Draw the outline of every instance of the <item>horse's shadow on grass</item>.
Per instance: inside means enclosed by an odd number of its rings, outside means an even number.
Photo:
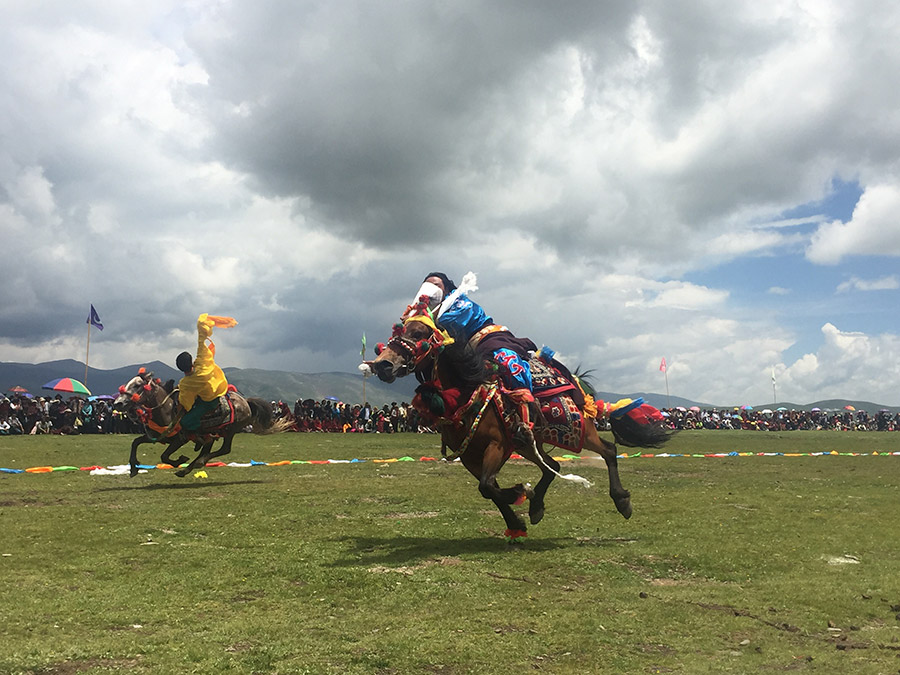
[[[110,487],[103,487],[95,489],[98,492],[111,492],[135,490],[170,490],[193,489],[205,489],[215,487],[229,487],[239,485],[253,485],[264,484],[268,482],[263,480],[244,480],[240,481],[213,481],[191,482],[167,483],[155,483],[143,485],[137,484],[133,484]]]
[[[335,561],[333,565],[337,567],[357,567],[363,564],[393,566],[412,565],[444,558],[456,558],[462,556],[515,553],[540,553],[554,550],[570,548],[579,545],[575,539],[567,538],[534,539],[520,544],[509,545],[500,536],[484,536],[482,537],[452,540],[426,537],[366,537],[342,538],[341,542],[349,547],[344,557]]]

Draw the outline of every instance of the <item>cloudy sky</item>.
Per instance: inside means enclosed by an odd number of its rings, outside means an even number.
[[[215,333],[220,365],[306,372],[355,371],[364,331],[370,346],[384,338],[428,271],[441,270],[458,280],[470,269],[479,275],[477,299],[498,322],[555,349],[570,366],[591,367],[604,391],[666,391],[660,360],[666,357],[670,393],[716,404],[767,403],[776,399],[800,403],[840,396],[900,406],[900,86],[900,4],[811,0],[743,2],[590,1],[561,3],[160,0],[59,2],[0,2],[0,233],[3,243],[0,361],[29,362],[85,357],[89,306],[95,304],[106,330],[91,332],[90,364],[104,369],[174,356],[196,344],[195,319],[203,311],[237,317],[239,326]]]

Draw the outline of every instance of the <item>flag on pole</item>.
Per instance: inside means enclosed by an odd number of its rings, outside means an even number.
[[[659,369],[660,371],[665,373],[667,370],[667,365],[665,357],[663,357],[660,364]]]
[[[103,330],[103,325],[100,320],[99,316],[93,305],[91,303],[90,310],[90,314],[86,322],[97,328],[101,331]]]
[[[777,384],[776,383],[776,378],[775,373],[774,366],[772,367],[771,376],[773,385]]]
[[[366,337],[365,332],[363,332],[362,337],[361,343],[362,343],[361,355],[364,359],[367,344],[366,346]]]

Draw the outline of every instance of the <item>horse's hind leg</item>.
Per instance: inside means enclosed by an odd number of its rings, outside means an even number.
[[[600,455],[606,463],[609,477],[609,495],[613,500],[618,511],[627,519],[632,516],[632,508],[629,491],[624,488],[621,482],[618,470],[617,453],[616,445],[601,438],[593,426],[589,425],[586,430],[584,446],[587,449]]]
[[[204,444],[199,443],[199,441],[195,447],[200,446],[200,450],[195,458],[188,465],[177,470],[175,474],[180,477],[184,477],[196,468],[205,466],[208,457],[215,441],[211,440]]]
[[[192,469],[204,467],[211,459],[230,453],[233,434],[224,438],[223,442],[218,450],[212,451],[214,440],[205,445],[190,465],[185,468],[179,470],[175,475],[182,476],[187,475]]]
[[[169,443],[161,455],[160,462],[161,463],[167,464],[175,468],[188,461],[188,457],[181,455],[176,459],[173,460],[171,457],[174,452],[184,446],[188,439],[175,439]],[[195,442],[195,451],[199,449],[201,445],[199,442]]]
[[[204,466],[211,459],[226,455],[230,453],[234,434],[229,435],[224,437],[222,444],[218,450],[209,452],[204,459]]]
[[[541,442],[536,440],[532,446],[516,447],[520,454],[525,458],[531,461],[541,469],[541,478],[529,495],[529,517],[531,524],[538,524],[542,519],[545,511],[544,500],[545,495],[550,485],[560,470],[560,465],[554,458],[544,451]]]

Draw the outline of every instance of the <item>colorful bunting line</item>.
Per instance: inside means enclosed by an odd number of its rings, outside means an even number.
[[[874,451],[869,453],[828,451],[805,453],[760,452],[733,452],[728,453],[684,454],[661,453],[655,454],[639,453],[624,453],[616,456],[620,459],[651,458],[715,458],[738,457],[808,457],[831,456],[900,456],[900,452]],[[342,464],[413,462],[441,461],[441,458],[423,456],[418,459],[408,456],[397,458],[371,459],[284,460],[271,462],[252,460],[248,462],[209,462],[205,468],[227,467],[244,468],[259,466],[319,465]],[[70,466],[40,466],[18,469],[0,467],[0,474],[42,474],[69,471],[81,471],[88,472],[92,475],[117,475],[130,473],[129,465],[120,465],[106,466],[95,465],[82,467]],[[140,464],[137,469],[147,471],[155,469],[164,470],[174,468],[167,464],[147,465]],[[585,458],[579,455],[568,454],[553,458],[559,461],[568,461]],[[519,454],[513,454],[511,459],[523,459]]]

